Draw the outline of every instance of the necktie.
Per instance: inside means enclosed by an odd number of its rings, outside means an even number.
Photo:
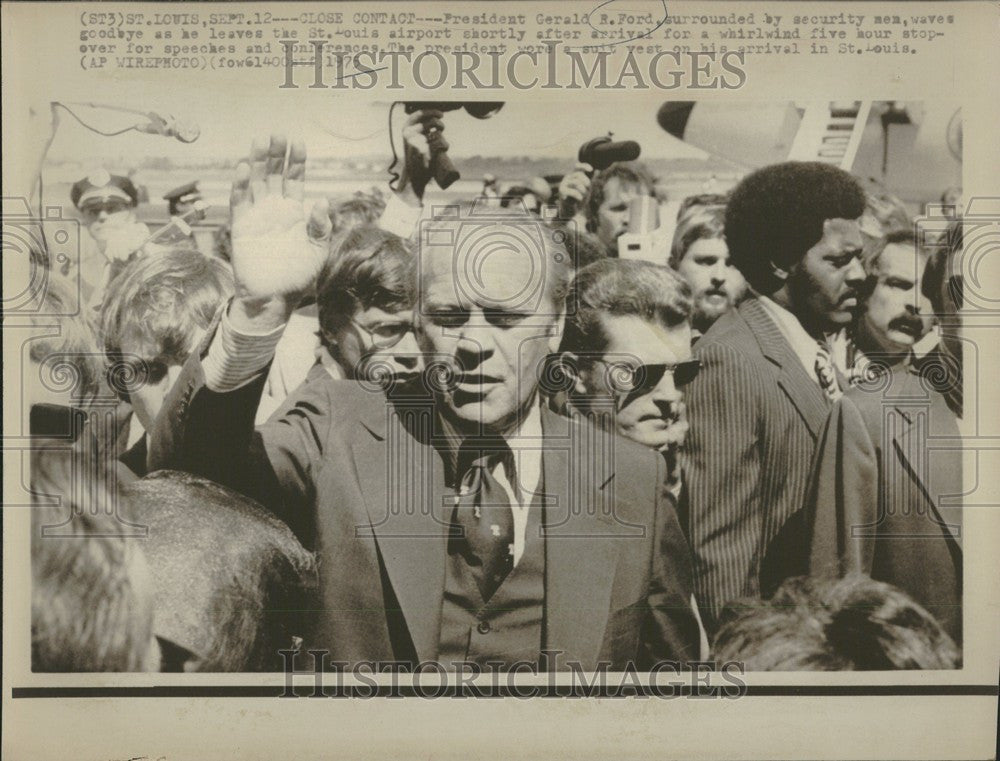
[[[828,347],[823,342],[817,342],[817,354],[815,364],[815,371],[821,388],[829,399],[833,402],[837,401],[843,394],[839,384]]]
[[[472,445],[464,444],[459,454],[459,492],[454,514],[454,523],[463,530],[462,553],[474,576],[484,601],[488,601],[513,568],[514,520],[508,494],[492,474],[492,469],[502,462],[508,481],[516,485],[513,454],[504,441],[500,440]]]

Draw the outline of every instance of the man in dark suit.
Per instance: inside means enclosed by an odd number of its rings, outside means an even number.
[[[839,389],[839,377],[831,359],[831,338],[851,322],[864,272],[858,260],[863,245],[858,220],[864,210],[866,196],[848,173],[821,163],[790,162],[763,168],[745,177],[731,195],[725,217],[725,233],[731,257],[754,291],[735,309],[722,316],[694,348],[702,369],[687,391],[689,432],[681,463],[690,499],[690,538],[695,558],[695,590],[708,630],[714,630],[721,607],[730,599],[767,596],[781,580],[802,570],[804,552],[795,539],[815,443]]]
[[[602,437],[545,410],[537,395],[541,360],[558,346],[565,310],[566,252],[537,218],[456,212],[427,223],[420,232],[416,327],[427,362],[428,393],[382,392],[315,373],[268,423],[254,431],[253,412],[274,343],[300,294],[308,288],[324,256],[305,234],[329,230],[329,216],[321,205],[302,220],[304,147],[273,137],[269,146],[256,145],[250,163],[239,166],[233,189],[233,263],[238,293],[203,351],[192,355],[158,419],[150,448],[150,466],[190,470],[238,488],[281,514],[318,558],[321,606],[307,644],[328,650],[333,660],[506,664],[528,661],[544,668],[648,667],[661,660],[689,660],[698,656],[698,627],[690,602],[689,556],[655,453],[616,437]]]
[[[932,311],[946,323],[956,320],[954,301],[948,309],[939,296],[945,287],[942,273],[954,269],[946,262],[949,250],[935,252],[932,266],[912,232],[892,233],[874,247],[866,262],[870,275],[856,336],[867,364],[857,384],[836,404],[820,439],[806,506],[811,573],[825,575],[861,572],[901,588],[934,615],[955,641],[962,642],[962,576],[961,527],[962,461],[957,422],[947,397],[956,376],[941,356],[917,360],[911,347],[927,332]]]

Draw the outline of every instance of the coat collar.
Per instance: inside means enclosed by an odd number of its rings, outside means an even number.
[[[798,413],[812,435],[816,438],[830,411],[830,402],[815,379],[808,374],[787,340],[759,300],[751,295],[739,305],[738,311],[750,329],[764,357],[778,368],[778,384]]]

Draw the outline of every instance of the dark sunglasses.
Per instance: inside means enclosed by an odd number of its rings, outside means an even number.
[[[85,203],[81,208],[82,213],[89,216],[97,216],[102,211],[112,214],[124,211],[132,206],[128,202],[122,199],[107,199],[105,200],[97,200]]]
[[[680,388],[692,382],[701,368],[700,360],[695,359],[673,364],[648,364],[634,365],[622,362],[616,363],[603,360],[594,360],[608,367],[607,377],[612,388],[617,393],[631,395],[641,395],[656,388],[668,372],[672,375],[675,387]]]

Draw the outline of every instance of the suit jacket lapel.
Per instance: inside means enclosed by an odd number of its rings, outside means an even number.
[[[373,534],[419,660],[434,660],[437,656],[440,634],[440,618],[445,578],[447,515],[445,479],[442,459],[429,442],[434,418],[433,405],[422,403],[414,406],[394,405],[383,402],[361,420],[366,430],[354,437],[352,446],[356,471],[370,524],[359,528],[359,535]]]
[[[928,447],[935,438],[945,437],[957,442],[959,435],[958,428],[943,396],[923,389],[916,375],[903,368],[893,370],[891,393],[897,401],[893,408],[899,426],[892,434],[893,456],[898,456],[907,470],[911,480],[923,496],[930,512],[927,518],[934,523],[961,548],[961,508],[941,507],[943,499],[962,500],[961,456],[959,452],[936,452]],[[903,400],[915,402],[916,406],[902,404]]]
[[[609,448],[615,436],[611,433],[595,436],[593,427],[576,424],[543,408],[542,420],[544,439],[543,462],[545,505],[543,513],[546,557],[545,578],[546,598],[544,620],[544,645],[561,650],[560,658],[594,665],[600,652],[608,619],[615,567],[624,528],[614,522],[613,477]]]
[[[779,368],[778,384],[795,408],[812,435],[816,438],[830,411],[830,402],[815,379],[808,374],[782,333],[757,298],[749,297],[739,307],[739,311],[750,328],[765,357]]]

